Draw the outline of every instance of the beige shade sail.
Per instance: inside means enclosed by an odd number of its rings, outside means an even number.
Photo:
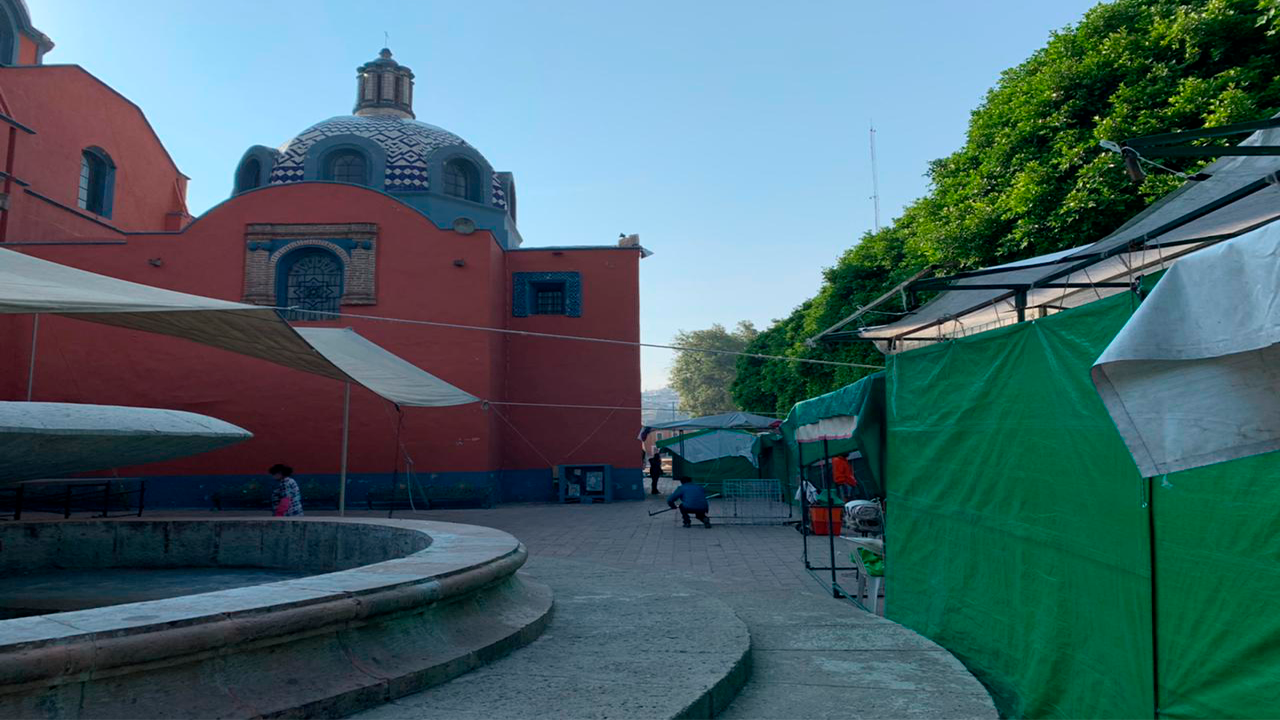
[[[350,328],[311,328],[296,328],[304,340],[331,362],[370,391],[398,405],[418,407],[444,407],[478,402],[480,399],[442,380],[368,340]]]
[[[475,397],[426,372],[359,335],[350,328],[293,328],[273,309],[183,293],[130,282],[74,268],[0,248],[0,313],[60,315],[86,321],[182,338],[344,382],[354,382],[398,405],[434,407],[457,405],[480,401]]]
[[[74,268],[0,248],[0,313],[60,315],[86,321],[182,338],[341,381],[354,380],[307,343],[274,309],[215,299],[143,285]]]

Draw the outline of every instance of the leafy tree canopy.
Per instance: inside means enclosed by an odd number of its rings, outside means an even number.
[[[1280,107],[1280,0],[1117,0],[1094,7],[1075,25],[1053,34],[1046,45],[1023,63],[1005,72],[970,118],[965,144],[954,153],[929,165],[929,193],[909,205],[891,226],[866,234],[827,271],[815,296],[759,334],[748,348],[750,352],[883,365],[883,357],[865,343],[804,345],[806,340],[932,263],[953,270],[971,269],[1039,255],[1096,241],[1181,183],[1176,176],[1157,172],[1137,186],[1127,178],[1116,155],[1100,149],[1099,141],[1263,119]],[[740,357],[732,392],[739,405],[785,412],[797,401],[838,388],[871,371]],[[1178,170],[1194,170],[1199,160],[1173,160],[1163,163]],[[870,315],[868,324],[893,321],[892,315]],[[880,310],[901,310],[892,303]]]
[[[730,390],[737,372],[735,355],[681,350],[676,357],[669,376],[671,386],[680,396],[680,409],[695,417],[732,411],[737,408]],[[757,336],[757,331],[751,323],[743,321],[732,332],[717,324],[704,330],[678,332],[675,339],[676,344],[686,347],[729,352],[742,352]]]

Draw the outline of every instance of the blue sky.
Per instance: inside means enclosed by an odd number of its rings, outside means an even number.
[[[655,255],[642,262],[642,338],[666,343],[676,331],[751,320],[762,328],[817,292],[822,271],[873,225],[867,129],[873,117],[877,127],[882,222],[927,190],[926,164],[960,146],[970,112],[1003,70],[1017,64],[1096,2],[1089,0],[1029,0],[775,3],[731,1],[557,2],[189,2],[133,0],[108,13],[100,0],[30,0],[34,23],[58,44],[46,63],[79,63],[140,105],[191,182],[189,204],[197,215],[228,196],[236,163],[250,144],[279,145],[313,122],[352,110],[355,66],[375,57],[387,31],[397,59],[415,70],[417,118],[461,134],[499,169],[515,172],[525,246],[613,243],[620,233],[637,233]],[[644,388],[664,386],[671,352],[643,351]]]

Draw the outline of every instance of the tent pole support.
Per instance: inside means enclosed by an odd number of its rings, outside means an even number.
[[[344,387],[344,396],[341,450],[339,492],[339,516],[345,516],[345,508],[347,477],[349,431],[349,415],[351,386],[350,382],[345,382]]]
[[[1158,666],[1159,660],[1158,643],[1157,580],[1157,543],[1154,503],[1155,489],[1155,477],[1143,479],[1146,486],[1146,501],[1149,537],[1149,546],[1151,609],[1152,678],[1153,686],[1153,718],[1160,718],[1159,703],[1159,679]]]
[[[832,495],[832,489],[833,469],[830,455],[828,439],[823,438],[823,454],[826,458],[823,467],[823,473],[824,489],[827,501],[827,533],[829,540],[829,566],[831,574],[831,590],[833,598],[838,599],[842,597],[837,580],[834,544],[834,539],[837,528],[834,522],[834,515],[831,511],[834,507]]]
[[[34,316],[32,332],[27,389],[26,400],[30,402],[33,396],[33,390],[34,376],[37,353],[37,342],[40,316],[37,312]]]

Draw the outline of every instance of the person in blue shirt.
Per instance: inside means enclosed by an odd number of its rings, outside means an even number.
[[[690,516],[694,515],[707,528],[711,528],[711,523],[707,516],[709,509],[709,504],[704,490],[701,486],[691,482],[691,477],[680,477],[681,485],[667,499],[667,503],[671,508],[675,509],[677,500],[682,501],[679,507],[682,517],[684,527],[691,527]]]

